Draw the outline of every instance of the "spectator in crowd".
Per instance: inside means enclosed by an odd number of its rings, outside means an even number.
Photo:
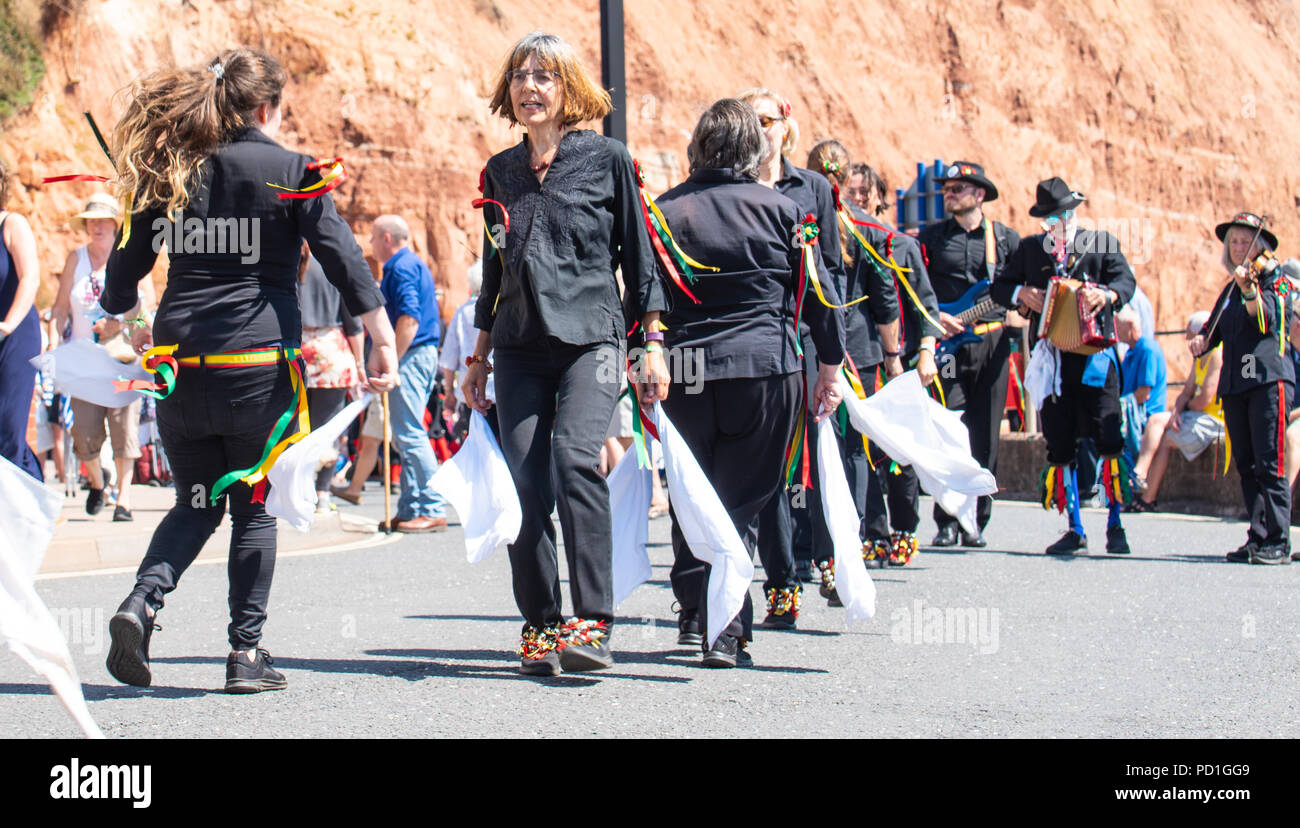
[[[0,160],[0,387],[6,390],[0,398],[0,456],[17,465],[38,480],[43,480],[42,471],[26,438],[26,430],[36,370],[29,360],[39,354],[41,345],[38,317],[33,304],[40,280],[39,260],[31,227],[24,216],[7,212],[8,174],[5,164]]]
[[[1177,448],[1189,462],[1194,459],[1223,434],[1222,410],[1217,397],[1218,378],[1222,362],[1222,348],[1217,347],[1209,353],[1195,359],[1192,374],[1185,383],[1170,412],[1156,412],[1149,417],[1142,439],[1141,449],[1134,467],[1140,497],[1130,504],[1129,512],[1148,512],[1156,509],[1159,487],[1167,469],[1171,451]],[[1190,343],[1209,319],[1209,311],[1198,311],[1189,317],[1185,336]]]
[[[1131,395],[1142,408],[1145,415],[1143,422],[1153,414],[1164,412],[1167,387],[1167,368],[1164,353],[1158,342],[1144,330],[1138,312],[1129,305],[1116,314],[1117,337],[1129,347],[1122,364],[1124,379],[1122,395]]]
[[[471,409],[467,406],[458,378],[464,375],[466,358],[472,356],[477,339],[477,330],[474,325],[474,313],[482,283],[482,260],[478,259],[467,269],[467,279],[470,295],[468,300],[458,308],[447,326],[438,360],[439,367],[443,373],[445,394],[443,402],[443,411],[449,422],[455,422],[454,432],[457,439],[463,439],[468,432],[468,420]],[[495,434],[497,430],[497,413],[494,405],[484,415]],[[495,382],[489,373],[486,394],[488,400],[495,401]],[[487,358],[491,364],[491,353]]]
[[[410,232],[405,220],[395,214],[377,217],[372,227],[370,242],[374,258],[382,263],[383,277],[380,285],[387,313],[395,331],[399,370],[399,383],[396,394],[390,398],[392,435],[401,461],[401,489],[392,526],[398,532],[419,533],[446,530],[447,523],[442,498],[428,485],[438,465],[422,418],[437,378],[437,350],[441,334],[441,323],[433,278],[429,268],[409,246]]]

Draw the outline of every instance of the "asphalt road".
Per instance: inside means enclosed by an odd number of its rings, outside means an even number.
[[[810,736],[897,737],[1300,737],[1292,709],[1300,656],[1300,564],[1278,567],[1227,564],[1222,555],[1243,541],[1244,525],[1212,519],[1143,514],[1128,519],[1133,555],[1125,560],[1104,555],[1104,512],[1085,513],[1093,554],[1067,559],[1045,557],[1041,549],[1063,532],[1063,520],[1029,504],[999,503],[986,551],[923,551],[908,568],[872,570],[878,589],[877,616],[855,630],[809,586],[797,632],[758,632],[750,669],[711,670],[700,667],[698,653],[677,646],[669,573],[668,519],[652,521],[654,578],[622,605],[613,640],[618,665],[607,671],[539,680],[516,673],[519,625],[503,551],[478,566],[467,565],[459,527],[438,535],[407,536],[389,545],[280,559],[263,643],[290,681],[288,690],[251,696],[222,694],[226,653],[226,572],[219,564],[192,567],[162,613],[153,640],[154,687],[142,690],[119,685],[106,673],[107,620],[134,581],[129,573],[41,579],[38,589],[66,626],[91,712],[109,737],[645,737]],[[12,652],[0,653],[0,736],[67,737],[79,734],[47,687]],[[926,500],[921,540],[934,536]]]

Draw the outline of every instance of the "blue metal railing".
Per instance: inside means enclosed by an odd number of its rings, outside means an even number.
[[[941,176],[946,168],[941,159],[936,159],[931,166],[918,162],[916,166],[916,178],[909,188],[905,190],[900,188],[896,190],[896,226],[906,232],[915,232],[926,225],[944,220],[947,216],[944,208],[940,182],[936,180]]]

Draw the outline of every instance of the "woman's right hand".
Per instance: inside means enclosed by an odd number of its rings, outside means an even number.
[[[486,362],[475,362],[467,367],[461,387],[467,405],[474,410],[483,414],[487,413],[492,404],[486,397],[486,388],[488,376],[488,368]]]
[[[148,323],[140,326],[133,328],[131,332],[131,340],[132,346],[136,353],[143,354],[153,346],[152,328]]]

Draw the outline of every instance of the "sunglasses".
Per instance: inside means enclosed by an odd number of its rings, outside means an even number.
[[[957,183],[955,184],[946,184],[941,187],[941,192],[944,194],[960,194],[969,191],[974,186],[967,183]]]
[[[1055,226],[1063,221],[1073,218],[1075,210],[1071,209],[1059,214],[1050,215],[1044,218],[1044,223],[1049,226]]]
[[[763,129],[768,129],[775,123],[785,120],[785,118],[779,116],[775,117],[769,116],[759,116],[759,120],[760,124]]]

